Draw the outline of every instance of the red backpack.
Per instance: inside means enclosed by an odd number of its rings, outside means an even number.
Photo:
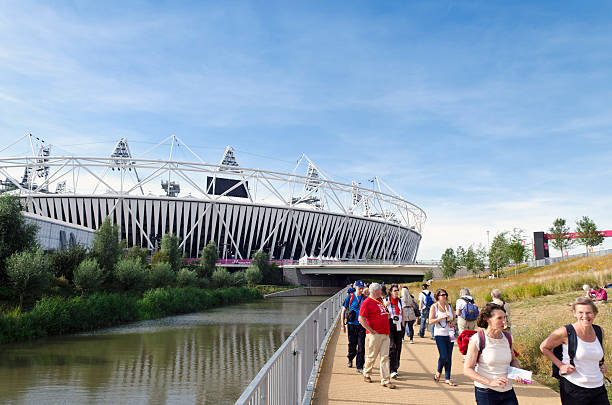
[[[480,330],[477,332],[473,330],[466,330],[461,333],[457,339],[457,343],[460,351],[463,355],[467,354],[468,347],[470,338],[478,332],[480,345],[479,346],[479,357],[485,347],[486,341],[484,334],[484,330]],[[502,331],[509,343],[510,348],[513,352],[515,357],[520,357],[517,351],[513,349],[513,340],[511,334],[505,331]]]

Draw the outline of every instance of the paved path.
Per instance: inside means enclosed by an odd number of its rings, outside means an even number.
[[[347,335],[342,333],[338,323],[329,343],[317,383],[312,403],[316,405],[365,404],[475,404],[473,381],[463,375],[461,356],[456,347],[453,351],[452,379],[459,385],[455,387],[433,382],[433,373],[436,367],[438,355],[434,340],[416,337],[415,344],[410,345],[405,341],[403,346],[399,372],[400,376],[399,380],[393,380],[397,389],[391,390],[381,386],[377,367],[373,370],[372,378],[373,382],[369,384],[364,382],[362,377],[352,368],[347,368]],[[537,383],[533,385],[514,385],[520,405],[535,404],[539,405],[560,404],[558,393]]]

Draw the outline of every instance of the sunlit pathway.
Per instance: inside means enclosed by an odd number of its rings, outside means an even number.
[[[416,338],[415,344],[409,345],[405,340],[402,352],[399,380],[393,380],[397,389],[391,390],[381,386],[377,367],[373,370],[372,383],[366,384],[354,368],[347,368],[347,335],[341,332],[338,324],[330,340],[314,394],[313,404],[319,405],[330,404],[433,404],[437,405],[448,404],[475,404],[473,382],[462,374],[462,366],[461,355],[455,346],[453,361],[453,379],[459,386],[453,387],[432,381],[437,361],[437,351],[434,341],[427,338]],[[558,394],[545,386],[536,384],[532,385],[514,385],[520,405],[533,404],[544,405],[560,403]]]

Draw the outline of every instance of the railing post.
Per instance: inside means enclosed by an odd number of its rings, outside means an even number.
[[[325,312],[325,332],[326,334],[329,329],[329,322],[328,311],[328,307],[326,307],[324,308]]]
[[[301,405],[302,399],[304,392],[302,381],[302,363],[303,351],[298,349],[293,352],[296,357],[296,363],[297,367],[296,380],[297,378],[296,384],[296,388],[297,400],[296,405]]]

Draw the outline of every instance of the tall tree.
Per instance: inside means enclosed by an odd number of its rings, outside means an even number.
[[[98,263],[105,273],[108,276],[112,274],[114,267],[121,255],[122,251],[122,244],[120,243],[119,236],[118,226],[111,223],[110,219],[108,216],[95,232],[91,250],[93,257],[97,259]]]
[[[19,307],[22,308],[24,296],[27,294],[31,296],[39,297],[49,286],[51,275],[45,254],[39,247],[35,250],[31,250],[15,253],[6,259],[7,274],[9,281],[15,290],[19,295]]]
[[[523,231],[520,229],[515,228],[515,229],[510,239],[510,242],[507,247],[508,257],[514,262],[515,266],[515,276],[518,271],[518,265],[523,262],[526,256],[527,250],[524,243],[523,235]]]
[[[458,246],[455,252],[455,255],[457,260],[458,266],[466,266],[465,259],[466,251],[462,246]]]
[[[497,271],[505,266],[509,264],[510,259],[508,255],[508,248],[507,232],[501,232],[496,235],[493,240],[490,248],[489,255],[489,267],[491,271]]]
[[[452,248],[447,248],[443,255],[441,257],[441,265],[442,273],[444,277],[449,278],[455,275],[457,271],[459,265],[458,264],[457,258]]]
[[[212,274],[216,268],[216,265],[219,255],[216,243],[212,240],[202,249],[201,256],[201,262],[202,274],[199,274],[203,277],[210,278]]]
[[[552,239],[551,244],[557,249],[561,250],[561,257],[564,258],[564,251],[567,251],[575,242],[575,240],[568,238],[565,234],[569,233],[570,229],[568,225],[566,225],[566,220],[562,218],[558,218],[554,220],[553,225],[549,230],[550,235],[551,233]]]
[[[22,213],[22,206],[18,197],[6,194],[0,195],[0,281],[5,279],[4,266],[6,259],[14,253],[21,251],[30,249],[36,247],[36,235],[37,229],[36,225],[27,223]]]
[[[174,272],[179,272],[181,265],[181,251],[179,247],[179,238],[175,235],[170,233],[166,233],[162,238],[161,243],[161,251],[165,253],[168,258],[168,262]]]
[[[577,221],[576,233],[578,234],[578,239],[579,243],[585,245],[587,255],[588,255],[589,247],[593,248],[603,242],[604,238],[598,230],[596,225],[588,216],[583,216],[581,220]]]
[[[480,260],[473,246],[469,246],[463,257],[463,264],[468,272],[475,273],[479,272],[482,266],[480,265],[479,260]]]

